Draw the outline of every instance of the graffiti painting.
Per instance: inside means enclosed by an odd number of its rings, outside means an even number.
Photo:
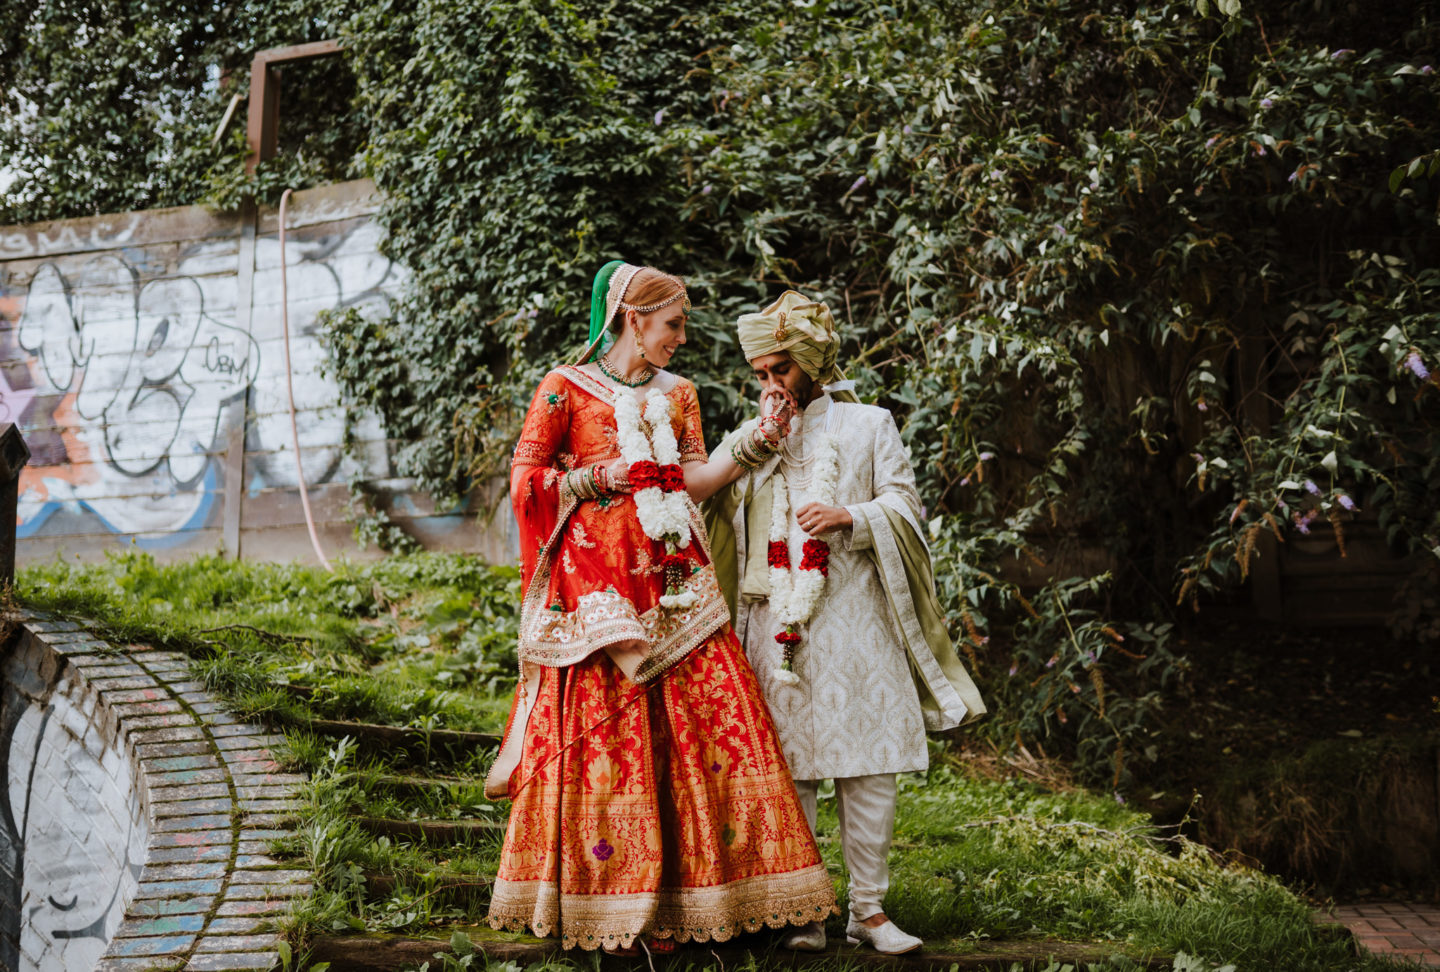
[[[236,237],[162,246],[129,246],[117,239],[115,249],[0,264],[0,421],[18,421],[33,455],[20,481],[18,537],[34,537],[61,510],[93,519],[96,531],[130,535],[146,546],[163,546],[217,520],[228,409],[240,409],[245,421],[246,487],[293,486],[297,479],[290,426],[280,299],[281,252],[274,235],[256,239],[250,301],[238,301]],[[379,228],[363,216],[292,231],[285,256],[295,397],[306,483],[334,480],[341,471],[342,420],[336,384],[324,374],[316,320],[322,311],[355,307],[367,313],[384,313],[405,282],[406,272],[378,253]],[[377,426],[361,434],[384,443]],[[237,320],[237,307],[247,303],[247,320]],[[384,476],[384,454],[372,463]]]
[[[0,745],[7,775],[0,790],[0,968],[10,972],[88,972],[95,967],[123,916],[143,868],[148,833],[142,802],[137,800],[129,767],[114,749],[103,744],[71,679],[37,693],[7,679],[0,689]]]

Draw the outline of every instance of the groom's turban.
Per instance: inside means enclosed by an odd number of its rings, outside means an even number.
[[[787,290],[773,303],[757,313],[741,315],[737,322],[738,336],[742,351],[749,362],[758,357],[783,351],[789,355],[810,378],[826,385],[841,378],[836,366],[839,341],[830,309],[824,303],[812,300],[793,290]]]

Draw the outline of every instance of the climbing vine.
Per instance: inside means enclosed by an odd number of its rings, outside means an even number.
[[[1397,550],[1440,555],[1440,234],[1433,153],[1440,143],[1435,14],[1426,4],[1357,5],[1339,1],[1194,4],[726,0],[687,5],[536,0],[296,0],[280,5],[233,4],[226,30],[207,34],[202,15],[172,2],[170,34],[140,32],[126,54],[45,13],[0,13],[0,81],[13,109],[0,137],[21,175],[0,196],[3,221],[277,192],[281,185],[367,174],[383,189],[387,253],[413,269],[413,289],[390,317],[331,316],[324,337],[349,406],[382,414],[402,469],[438,494],[456,494],[501,467],[536,379],[579,344],[593,270],[616,255],[686,274],[698,307],[679,368],[698,383],[712,439],[743,414],[747,389],[730,327],[735,316],[792,284],[830,300],[846,334],[844,361],[866,397],[895,410],[916,465],[952,625],[998,703],[997,733],[1021,726],[1119,782],[1144,755],[1156,711],[1188,671],[1172,633],[1193,610],[1238,588],[1274,546],[1314,532],[1343,542],[1356,521],[1376,524]],[[212,149],[207,141],[236,77],[250,47],[332,35],[348,46],[296,151],[246,181],[237,132]],[[114,66],[83,99],[61,97],[102,53]],[[87,0],[99,16],[122,0]],[[186,55],[160,70],[155,52]]]

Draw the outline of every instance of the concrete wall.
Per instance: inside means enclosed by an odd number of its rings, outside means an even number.
[[[478,500],[461,509],[438,510],[392,475],[389,443],[377,421],[361,423],[359,467],[341,455],[342,420],[336,384],[320,371],[323,354],[316,335],[316,315],[331,308],[385,314],[406,283],[407,271],[377,252],[380,232],[370,217],[378,202],[368,180],[297,193],[290,204],[286,256],[291,353],[287,370],[281,312],[281,261],[276,213],[217,214],[196,206],[0,229],[0,421],[18,421],[33,454],[20,482],[19,555],[22,562],[63,552],[87,555],[132,543],[174,555],[218,548],[268,560],[310,555],[299,502],[286,378],[292,376],[302,464],[327,548],[351,546],[346,483],[354,473],[373,484],[398,521],[432,547],[475,550],[494,560],[511,560],[514,543],[502,518],[497,529],[476,527]]]

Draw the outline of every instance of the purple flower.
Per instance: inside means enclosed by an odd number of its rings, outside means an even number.
[[[1264,157],[1267,153],[1265,147],[1262,145],[1255,144],[1254,153],[1257,157]]]
[[[1354,49],[1339,49],[1332,53],[1331,58],[1333,59],[1337,59],[1350,54],[1354,53]]]
[[[1205,146],[1207,148],[1213,147],[1213,146],[1219,139],[1219,135],[1214,135],[1207,139]]]
[[[1114,798],[1117,804],[1124,805],[1126,804],[1126,800],[1117,790],[1114,794]]]
[[[993,460],[996,455],[992,452],[986,451],[979,453],[978,458],[981,462],[986,461]]]
[[[1296,517],[1294,521],[1297,529],[1301,534],[1309,534],[1310,531],[1308,523],[1309,521],[1299,517]]]
[[[1316,484],[1307,478],[1303,484],[1306,491],[1312,495],[1320,495],[1320,490]]]
[[[998,169],[992,169],[989,174],[990,179],[993,181],[997,181],[1003,178],[1004,173]]]
[[[1272,99],[1267,97],[1260,100],[1259,104],[1260,108],[1269,110],[1268,109],[1272,108],[1274,103]]]
[[[654,116],[654,124],[657,126],[662,126],[666,110],[662,109],[656,112]]]
[[[1097,661],[1097,654],[1092,650],[1088,649],[1083,653],[1087,661],[1092,664]]]
[[[861,175],[851,185],[849,192],[854,192],[864,186],[868,181],[866,175]]]
[[[1349,511],[1355,511],[1355,503],[1348,495],[1342,494],[1337,495],[1337,502],[1345,509]]]
[[[1419,69],[1419,73],[1423,75],[1429,75],[1433,73],[1434,69],[1432,65],[1427,64],[1423,66]]]
[[[602,838],[592,849],[592,853],[596,858],[602,862],[606,861],[613,855],[615,848],[608,843],[606,839]]]
[[[1008,675],[1012,677],[1017,673],[1018,669],[1018,664],[1013,663],[1009,670]]]
[[[1054,229],[1059,236],[1063,237],[1067,235],[1067,232],[1063,225],[1056,223],[1054,225]]]
[[[1431,375],[1417,351],[1411,351],[1405,360],[1404,365],[1407,368],[1418,378],[1423,381],[1429,379]]]
[[[1045,668],[1049,669],[1054,667],[1058,660],[1058,655],[1052,655],[1045,664]]]
[[[713,191],[713,185],[707,184],[702,188],[701,193],[703,195],[710,195]]]
[[[1300,174],[1300,170],[1297,169],[1288,176],[1287,181],[1293,183],[1296,181]]]
[[[902,131],[906,135],[913,134],[913,130],[911,125],[907,124],[903,126]],[[1428,74],[1428,65],[1424,72]]]
[[[965,476],[960,482],[960,486],[967,486],[970,482],[970,476]]]
[[[1201,398],[1197,403],[1197,409],[1203,412],[1208,411],[1208,404]]]

